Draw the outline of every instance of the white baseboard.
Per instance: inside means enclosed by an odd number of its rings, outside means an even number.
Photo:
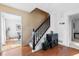
[[[79,43],[75,42],[71,42],[70,45],[71,48],[74,48],[79,50]]]

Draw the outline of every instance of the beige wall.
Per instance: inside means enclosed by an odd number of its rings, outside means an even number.
[[[13,8],[0,4],[0,13],[1,11],[4,12],[10,13],[22,16],[22,20],[23,30],[23,38],[22,42],[23,40],[23,45],[26,45],[27,43],[27,42],[31,36],[31,33],[33,28],[37,28],[44,20],[46,15],[43,14],[39,12],[38,14],[37,11],[35,15],[35,13],[30,13],[23,11]]]

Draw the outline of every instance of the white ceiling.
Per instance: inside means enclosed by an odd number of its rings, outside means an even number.
[[[79,3],[4,3],[4,5],[10,6],[15,8],[29,12],[30,12],[35,8],[39,8],[48,12],[50,13],[54,12],[52,11],[55,10],[59,12],[65,12],[70,11],[75,9],[79,9]]]
[[[22,10],[29,12],[30,12],[35,8],[39,8],[44,10],[48,12],[50,10],[48,10],[50,6],[49,5],[51,4],[44,3],[46,4],[42,3],[44,4],[38,3],[39,4],[35,3],[4,3],[4,5],[5,5],[16,8]]]

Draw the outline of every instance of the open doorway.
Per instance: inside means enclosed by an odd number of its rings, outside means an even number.
[[[22,45],[22,21],[21,16],[19,16],[7,13],[1,12],[1,31],[2,29],[1,34],[1,39],[2,37],[1,42],[1,49],[2,51],[7,50],[13,48],[18,47]]]
[[[72,41],[77,42],[79,42],[79,14],[74,15],[70,16],[72,17],[71,22],[72,20],[71,24],[72,23],[71,25],[72,29]]]

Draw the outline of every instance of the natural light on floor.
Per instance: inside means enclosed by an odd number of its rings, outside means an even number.
[[[79,52],[78,54],[72,55],[75,56],[79,56]]]

